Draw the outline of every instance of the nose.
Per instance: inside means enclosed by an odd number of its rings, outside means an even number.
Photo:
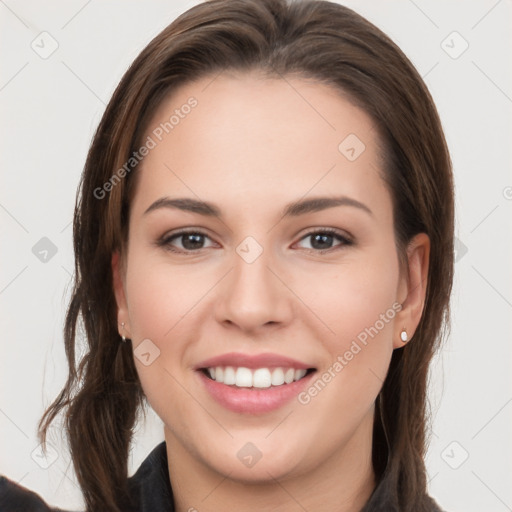
[[[242,331],[254,333],[271,327],[276,328],[282,327],[290,322],[293,314],[293,295],[285,284],[286,276],[273,265],[265,250],[255,261],[250,263],[246,261],[235,252],[233,259],[234,266],[224,280],[216,301],[216,320],[226,326],[235,326]]]

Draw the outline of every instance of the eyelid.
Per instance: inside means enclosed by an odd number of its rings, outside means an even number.
[[[319,226],[321,227],[317,227],[305,228],[307,229],[300,237],[300,239],[313,234],[322,233],[326,233],[334,235],[338,235],[338,236],[352,242],[353,238],[347,231],[336,228],[329,227],[325,227]]]

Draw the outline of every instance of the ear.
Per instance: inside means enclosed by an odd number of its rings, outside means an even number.
[[[400,279],[399,292],[398,296],[401,300],[402,308],[396,317],[395,329],[393,343],[394,348],[401,348],[406,344],[401,339],[401,333],[404,328],[407,333],[409,342],[414,334],[420,321],[424,308],[429,265],[430,245],[430,238],[424,233],[419,233],[408,243],[407,252],[408,268],[403,269],[403,274]]]
[[[119,251],[115,251],[112,255],[111,261],[114,292],[117,305],[117,315],[118,329],[120,336],[124,336],[127,338],[131,338],[131,334],[129,318],[125,290],[125,277],[123,265],[123,261],[120,255]]]

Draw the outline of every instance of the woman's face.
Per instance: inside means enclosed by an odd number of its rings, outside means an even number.
[[[148,401],[164,423],[168,448],[206,468],[240,480],[255,481],[298,476],[322,465],[342,465],[370,459],[374,403],[385,378],[393,349],[400,346],[400,332],[405,325],[411,337],[419,319],[399,305],[408,297],[407,278],[400,274],[393,227],[392,199],[381,177],[377,132],[370,118],[328,86],[296,78],[264,79],[254,74],[222,75],[183,86],[162,104],[151,121],[143,141],[146,146],[130,214],[128,247],[121,268],[113,257],[120,324],[124,322],[124,335],[132,339],[137,370]]]

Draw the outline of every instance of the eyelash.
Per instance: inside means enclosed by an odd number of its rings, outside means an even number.
[[[337,230],[330,228],[320,228],[308,232],[301,237],[300,241],[317,234],[328,235],[332,236],[342,243],[327,249],[312,249],[306,248],[305,250],[312,253],[322,254],[353,245],[354,243],[351,239]],[[172,252],[180,254],[192,255],[208,248],[201,248],[194,250],[183,250],[174,248],[171,244],[172,241],[186,235],[198,235],[210,238],[208,235],[200,230],[182,230],[175,233],[171,233],[170,235],[164,235],[161,239],[157,241],[156,245]]]

